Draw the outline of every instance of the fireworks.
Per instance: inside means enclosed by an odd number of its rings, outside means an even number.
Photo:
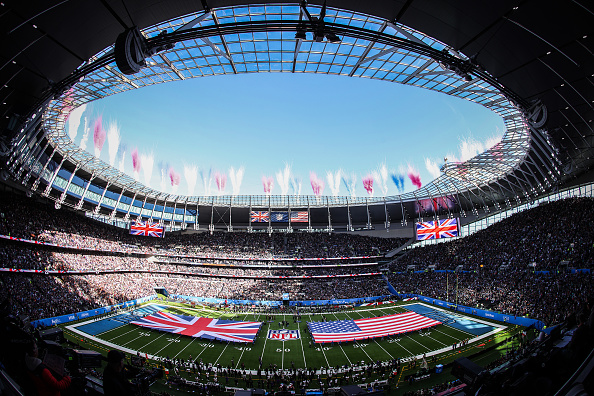
[[[390,175],[399,192],[401,193],[404,191],[404,187],[405,175],[401,173],[392,172],[391,175]]]
[[[184,176],[186,180],[187,186],[187,194],[191,196],[194,194],[195,187],[197,180],[198,173],[198,169],[197,166],[193,165],[184,165]]]
[[[411,166],[409,164],[408,172],[408,176],[414,186],[418,189],[420,189],[422,185],[420,175],[418,171]]]
[[[153,172],[154,158],[154,156],[152,152],[151,153],[144,155],[144,154],[140,156],[143,166],[145,184],[150,187],[151,185],[151,180]]]
[[[340,184],[342,171],[340,169],[335,172],[327,171],[326,176],[327,174],[328,185],[331,191],[333,196],[338,196],[340,188]]]
[[[374,180],[373,176],[368,174],[362,179],[364,189],[365,189],[370,196],[374,195],[373,194],[373,186]]]
[[[244,167],[242,166],[236,171],[232,166],[229,171],[229,175],[231,180],[233,195],[238,195],[240,190],[244,173]]]
[[[215,172],[215,180],[217,187],[219,196],[222,192],[224,192],[227,180],[227,178],[226,174],[218,172]]]
[[[284,169],[276,173],[276,176],[277,182],[281,190],[281,194],[283,195],[287,195],[289,190],[289,184],[291,172],[291,169],[288,164],[286,164]]]
[[[136,148],[131,152],[134,177],[137,181],[138,180],[141,167],[141,160],[137,150]]]
[[[356,191],[357,177],[355,173],[351,173],[347,175],[346,174],[342,177],[342,181],[349,195],[354,199],[356,195]]]
[[[273,187],[273,178],[268,176],[262,176],[262,181],[264,192],[266,195],[270,195],[272,191]]]
[[[313,192],[316,197],[320,197],[323,193],[325,186],[325,184],[323,180],[318,178],[318,177],[315,172],[310,172],[310,181]]]
[[[94,127],[94,133],[93,137],[95,152],[95,157],[99,158],[104,144],[106,139],[106,132],[103,128],[102,123],[102,117],[100,116],[95,120]]]

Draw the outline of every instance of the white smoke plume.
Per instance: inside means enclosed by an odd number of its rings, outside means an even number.
[[[86,108],[87,104],[83,104],[72,111],[69,116],[68,121],[68,133],[72,141],[76,138],[81,121],[82,116]]]
[[[328,171],[326,173],[328,184],[329,187],[333,196],[338,196],[339,194],[341,180],[342,170],[338,169],[336,172]]]
[[[83,133],[80,144],[81,149],[86,150],[87,143],[89,136],[90,131],[90,127],[88,125],[88,118],[86,117],[85,116],[84,121]]]
[[[107,131],[108,148],[109,162],[111,166],[114,166],[118,150],[120,143],[120,129],[115,121],[109,124]]]
[[[184,176],[186,180],[187,186],[187,195],[191,196],[194,195],[194,192],[197,181],[198,171],[198,167],[195,165],[184,165]]]
[[[285,163],[285,167],[283,170],[276,172],[276,179],[279,186],[281,190],[281,195],[287,195],[289,190],[290,179],[291,173],[291,169],[289,165]]]
[[[427,170],[432,177],[434,179],[438,178],[441,174],[440,168],[438,164],[434,161],[428,158],[425,158],[425,165]]]
[[[231,167],[229,171],[229,175],[231,180],[232,187],[232,191],[233,195],[237,195],[239,194],[245,169],[242,165],[240,168],[236,170],[232,167]]]
[[[153,172],[154,160],[154,156],[153,152],[148,153],[150,154],[141,154],[140,157],[141,160],[143,173],[144,173],[145,185],[149,187],[151,186],[151,180]],[[162,192],[165,189],[161,189]]]

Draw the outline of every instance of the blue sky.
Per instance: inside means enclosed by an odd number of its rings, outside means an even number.
[[[441,166],[444,157],[463,160],[495,143],[503,135],[504,125],[500,117],[479,105],[428,90],[368,79],[306,74],[260,73],[199,78],[187,81],[167,83],[131,91],[93,102],[70,117],[67,129],[74,142],[80,145],[84,139],[85,118],[89,131],[85,149],[94,154],[93,129],[95,120],[101,115],[103,129],[109,131],[99,158],[110,163],[110,141],[114,167],[122,167],[127,173],[154,188],[178,194],[188,194],[194,178],[193,195],[233,194],[234,190],[240,194],[264,194],[262,176],[273,178],[272,194],[292,193],[301,180],[301,195],[312,195],[310,180],[312,171],[326,185],[322,195],[337,193],[330,186],[326,173],[341,170],[346,179],[356,178],[355,191],[340,183],[338,195],[368,196],[361,178],[373,176],[373,196],[393,195],[399,192],[389,175],[417,170],[424,186],[434,178],[436,165]],[[135,148],[138,152],[142,168],[135,176],[132,166],[132,152]],[[241,180],[230,173],[230,167],[245,169]],[[416,189],[405,176],[404,192]],[[216,179],[226,179],[225,189],[220,191]],[[151,155],[153,160],[151,176],[147,178],[144,172],[150,169]],[[113,136],[119,131],[119,145]],[[161,181],[161,169],[166,177]]]

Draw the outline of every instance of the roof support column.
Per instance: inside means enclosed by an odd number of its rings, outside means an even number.
[[[34,165],[40,161],[41,157],[48,147],[50,143],[48,139],[46,144],[37,155],[35,159],[31,162],[29,166],[29,170],[26,175],[22,182],[23,185],[27,185],[26,184],[30,177]],[[16,179],[18,180],[19,179],[27,164],[28,160],[27,161],[23,161],[16,175]]]
[[[58,203],[61,205],[64,201],[66,197],[67,193],[67,192],[76,173],[80,167],[80,166],[81,165],[77,164],[68,181],[66,186],[59,199]]]
[[[75,209],[79,210],[82,208],[86,194],[92,182],[92,181],[95,177],[95,172],[93,172],[87,183],[79,201],[75,207]]]
[[[137,195],[137,192],[135,192],[135,193],[130,204],[129,205],[126,215],[124,216],[124,220],[127,221],[128,221],[130,217],[130,213]]]
[[[48,158],[47,162],[46,162],[32,186],[32,191],[36,191],[40,183],[40,181],[47,167],[52,160],[52,159],[56,152],[56,149],[54,148],[51,155]],[[31,173],[32,169],[32,167],[30,171]]]
[[[48,197],[52,189],[53,183],[54,182],[57,175],[65,161],[66,161],[67,157],[63,157],[61,161],[56,168],[45,189],[43,193],[42,194],[43,197]]]
[[[114,220],[116,215],[118,206],[125,191],[126,190],[122,188],[121,192],[119,196],[115,206],[110,215],[110,220]]]
[[[111,184],[111,182],[108,182],[105,187],[103,191],[100,199],[94,210],[94,214],[97,215],[98,215],[101,207],[101,205],[107,191]]]

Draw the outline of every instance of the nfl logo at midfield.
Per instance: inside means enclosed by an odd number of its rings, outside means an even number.
[[[282,329],[284,330],[269,330],[268,335],[268,339],[275,340],[279,340],[283,341],[290,340],[295,340],[300,338],[300,335],[299,330],[288,330]]]

